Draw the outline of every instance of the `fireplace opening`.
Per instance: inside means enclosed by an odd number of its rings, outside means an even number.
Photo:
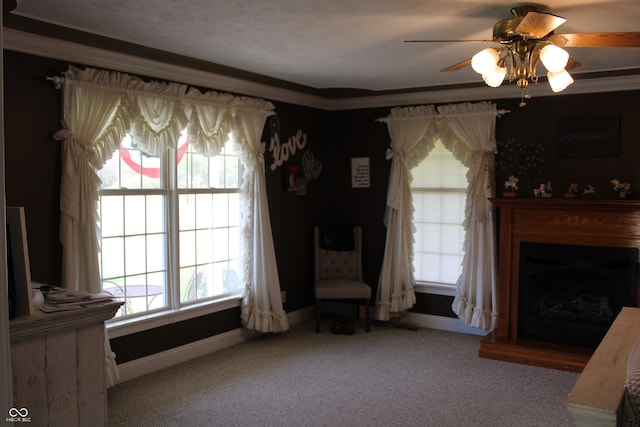
[[[637,306],[637,291],[638,248],[630,248],[571,245],[521,242],[520,249],[519,301],[518,312],[518,337],[593,348],[597,347],[623,306]]]

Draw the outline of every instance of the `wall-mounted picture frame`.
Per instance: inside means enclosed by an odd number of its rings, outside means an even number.
[[[577,116],[563,117],[559,119],[558,127],[559,137],[558,153],[560,158],[597,157],[615,157],[619,156],[620,124],[620,117],[617,115],[591,115],[587,116]]]
[[[299,167],[296,165],[288,165],[284,168],[283,183],[283,189],[288,192],[297,192],[299,184]]]
[[[370,188],[371,184],[370,179],[370,157],[355,157],[351,159],[351,184],[352,188]]]
[[[14,297],[14,316],[31,315],[33,312],[31,282],[29,254],[26,229],[26,223],[24,207],[16,207],[10,206],[6,208],[7,246],[7,266],[10,292]]]

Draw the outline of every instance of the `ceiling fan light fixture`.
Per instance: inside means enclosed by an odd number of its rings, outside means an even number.
[[[499,60],[499,55],[497,51],[493,48],[487,48],[477,53],[472,57],[471,64],[472,68],[479,74],[488,74],[493,73]]]
[[[459,70],[470,65],[483,79],[488,86],[496,88],[505,80],[509,83],[514,83],[521,89],[522,97],[521,106],[526,106],[524,100],[530,97],[528,91],[529,85],[538,83],[538,67],[541,62],[547,71],[548,82],[554,92],[561,92],[575,81],[566,70],[573,70],[582,64],[561,47],[571,48],[640,48],[640,32],[556,33],[557,28],[567,20],[552,13],[537,11],[540,5],[532,4],[521,4],[511,8],[514,18],[502,19],[493,26],[493,38],[489,40],[407,40],[407,42],[472,42],[493,43],[502,47],[486,48],[465,60],[440,70],[446,72]]]
[[[553,92],[561,92],[574,82],[572,76],[564,69],[558,72],[553,72],[549,71],[547,74],[548,81],[551,88]]]
[[[540,50],[540,59],[545,67],[549,72],[560,72],[565,69],[569,59],[569,54],[563,49],[557,46],[552,44],[548,44]]]
[[[482,74],[483,79],[488,86],[496,88],[500,86],[503,82],[506,75],[507,71],[506,67],[495,66],[491,72],[486,74]]]

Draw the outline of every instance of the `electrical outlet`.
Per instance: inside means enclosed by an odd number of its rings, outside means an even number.
[[[281,297],[283,305],[285,302],[286,304],[286,291],[281,291]]]

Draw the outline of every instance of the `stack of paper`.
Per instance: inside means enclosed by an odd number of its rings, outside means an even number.
[[[85,291],[75,291],[62,288],[56,288],[46,293],[44,304],[39,308],[45,312],[52,312],[79,309],[87,306],[88,305],[113,300],[112,296],[108,294],[95,294]]]

